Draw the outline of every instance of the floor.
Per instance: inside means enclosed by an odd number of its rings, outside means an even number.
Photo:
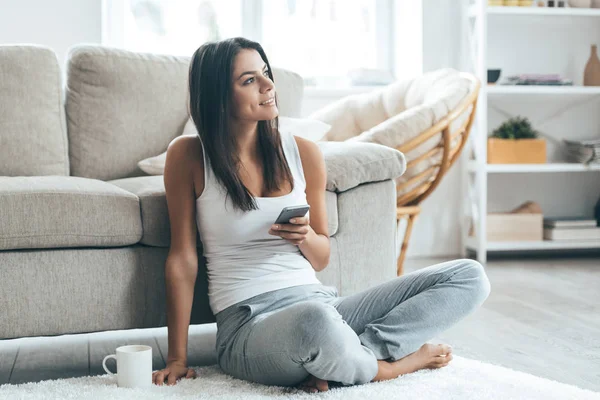
[[[600,257],[578,257],[574,258],[497,259],[488,261],[486,269],[492,288],[491,294],[482,307],[455,326],[430,342],[444,342],[452,345],[455,354],[500,365],[539,376],[600,392]],[[126,344],[147,344],[153,346],[154,368],[162,368],[167,352],[167,328],[104,332],[84,335],[68,335],[49,337],[0,340],[0,383],[19,383],[69,377],[103,374],[102,363],[104,356],[113,353],[116,347]],[[189,346],[189,365],[207,365],[215,363],[214,350],[216,328],[214,324],[190,327]],[[447,259],[408,259],[405,268],[406,273]],[[112,359],[106,364],[114,371],[115,365]]]

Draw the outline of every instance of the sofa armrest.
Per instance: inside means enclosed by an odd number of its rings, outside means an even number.
[[[350,295],[388,281],[396,277],[396,261],[397,257],[396,236],[397,227],[396,218],[396,190],[394,181],[390,179],[383,181],[363,184],[342,193],[337,194],[337,208],[339,225],[336,234],[330,237],[330,264],[323,270],[318,272],[317,276],[322,283],[326,285],[335,286],[341,296]]]
[[[394,179],[402,175],[406,169],[406,162],[404,154],[394,148],[372,143],[338,142],[317,142],[323,154],[327,170],[327,182],[326,187],[327,191],[343,192],[365,183]]]

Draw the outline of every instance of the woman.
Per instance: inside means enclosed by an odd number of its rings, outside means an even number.
[[[195,372],[187,367],[187,335],[198,262],[194,217],[197,223],[207,260],[210,305],[217,322],[217,358],[221,369],[235,377],[270,385],[300,386],[307,391],[326,391],[330,381],[348,385],[390,379],[424,368],[442,368],[452,360],[450,345],[424,343],[475,310],[489,296],[490,284],[481,265],[471,260],[458,260],[427,267],[348,297],[338,297],[336,288],[322,285],[314,273],[328,266],[330,250],[325,203],[326,170],[322,154],[314,143],[279,131],[276,91],[268,60],[260,44],[240,37],[202,45],[192,56],[189,73],[190,114],[199,132],[198,136],[182,136],[173,140],[168,147],[164,177],[171,228],[171,246],[166,266],[169,359],[165,369],[153,373],[154,384],[173,384],[181,377],[195,377]],[[310,204],[310,213],[280,226],[272,225],[283,206]]]

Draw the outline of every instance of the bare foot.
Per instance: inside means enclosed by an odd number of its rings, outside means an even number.
[[[450,346],[445,344],[433,344],[425,343],[421,348],[399,360],[391,362],[383,361],[378,361],[379,369],[378,373],[372,381],[378,381],[382,380],[393,379],[401,375],[414,372],[421,369],[435,369],[445,367],[452,359],[452,350]]]
[[[329,387],[328,386],[328,381],[317,378],[310,374],[307,379],[299,385],[299,388],[306,392],[313,393],[321,391],[321,392],[328,391]]]

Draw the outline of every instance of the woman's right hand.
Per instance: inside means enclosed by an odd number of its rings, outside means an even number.
[[[167,381],[167,385],[175,385],[178,380],[182,377],[185,377],[186,379],[193,378],[197,377],[195,370],[187,367],[183,362],[173,361],[168,363],[164,369],[153,372],[152,378],[152,382],[157,385],[163,385],[165,382],[165,378]]]

